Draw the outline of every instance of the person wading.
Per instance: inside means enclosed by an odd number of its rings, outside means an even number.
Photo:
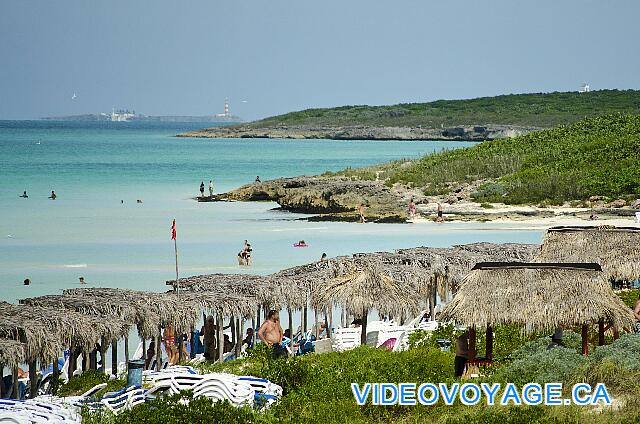
[[[268,311],[267,319],[258,330],[258,336],[263,343],[272,348],[272,358],[276,359],[280,357],[286,357],[286,351],[282,345],[283,335],[283,330],[280,324],[278,311],[273,310]]]

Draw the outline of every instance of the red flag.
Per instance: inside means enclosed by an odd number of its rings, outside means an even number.
[[[171,229],[171,233],[172,237],[171,238],[172,240],[176,240],[176,222],[174,218]]]

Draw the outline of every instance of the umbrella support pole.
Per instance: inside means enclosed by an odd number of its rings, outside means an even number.
[[[586,356],[589,352],[588,339],[588,325],[584,324],[583,323],[581,331],[582,345],[582,354]]]

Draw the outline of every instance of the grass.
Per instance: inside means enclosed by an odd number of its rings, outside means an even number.
[[[368,126],[403,126],[435,128],[463,125],[477,125],[496,124],[546,128],[572,123],[586,117],[616,112],[634,114],[640,114],[640,91],[632,90],[603,90],[586,93],[568,92],[521,94],[514,94],[462,100],[442,100],[426,103],[401,104],[389,106],[368,106],[364,105],[309,109],[268,118],[245,125],[256,128],[280,126],[297,126],[322,127],[363,125]]]
[[[421,188],[429,195],[449,193],[451,187],[464,183],[484,181],[472,195],[473,200],[484,204],[495,203],[522,204],[562,204],[568,201],[578,204],[594,195],[631,200],[640,197],[640,115],[613,114],[584,119],[571,125],[541,131],[514,138],[483,142],[472,147],[434,153],[413,161],[405,161],[400,167],[393,163],[367,169],[360,172],[353,170],[343,171],[332,175],[356,175],[365,179],[381,169],[388,185],[399,183]]]

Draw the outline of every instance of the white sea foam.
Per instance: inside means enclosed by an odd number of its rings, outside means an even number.
[[[87,268],[87,264],[64,264],[63,267],[66,268]]]

